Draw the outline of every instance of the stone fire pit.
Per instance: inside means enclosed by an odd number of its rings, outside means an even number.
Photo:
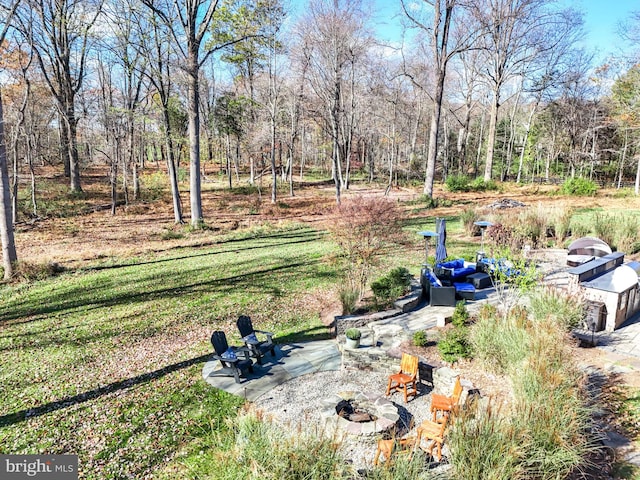
[[[374,435],[388,431],[395,425],[399,418],[398,409],[392,402],[377,394],[366,392],[345,391],[330,396],[322,401],[322,414],[325,418],[327,427],[335,427],[353,435],[361,435],[365,436]]]

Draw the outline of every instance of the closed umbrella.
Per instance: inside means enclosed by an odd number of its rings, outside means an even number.
[[[444,218],[437,218],[436,221],[436,232],[438,233],[435,258],[436,264],[443,262],[447,256],[447,252],[445,244],[446,242],[446,224]]]

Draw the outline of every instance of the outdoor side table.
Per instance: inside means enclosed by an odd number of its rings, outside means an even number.
[[[478,273],[471,274],[467,276],[467,282],[472,283],[476,289],[482,289],[487,288],[492,286],[491,277],[486,273],[480,272],[476,272]]]

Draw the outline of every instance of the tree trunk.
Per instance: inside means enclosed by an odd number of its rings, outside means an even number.
[[[2,253],[4,273],[4,280],[12,278],[14,265],[17,260],[17,254],[15,245],[13,224],[11,218],[12,214],[9,179],[4,131],[4,125],[2,95],[0,91],[0,188],[2,192],[2,201],[0,204],[0,238],[2,245]]]
[[[424,193],[428,198],[433,198],[433,190],[438,143],[438,134],[442,105],[444,82],[447,71],[440,71],[437,78],[436,89],[434,97],[433,111],[430,125],[429,136],[429,140],[426,171],[424,189]]]
[[[60,160],[63,164],[64,172],[65,177],[69,178],[71,176],[70,165],[69,140],[68,135],[68,131],[64,117],[60,112],[58,118],[59,123],[60,145]]]
[[[203,220],[201,193],[200,160],[200,140],[199,136],[200,130],[199,107],[198,54],[197,50],[189,52],[188,67],[188,116],[190,167],[190,190],[191,224],[194,227],[198,227],[202,224]]]
[[[491,107],[489,129],[487,139],[487,147],[484,180],[489,182],[492,178],[492,172],[494,152],[499,104],[499,88],[494,91],[493,101]]]
[[[68,151],[69,155],[70,177],[70,187],[72,192],[82,192],[80,176],[80,168],[79,155],[77,143],[77,120],[75,116],[74,108],[72,105],[67,108],[67,112],[65,117],[66,125],[68,129],[68,133],[69,147]]]
[[[271,199],[271,203],[275,204],[277,200],[277,185],[276,162],[276,123],[275,112],[273,111],[271,112],[270,139],[270,162],[272,178]]]

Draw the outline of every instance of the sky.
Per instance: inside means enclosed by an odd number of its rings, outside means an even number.
[[[640,0],[559,0],[560,4],[567,7],[572,7],[584,14],[585,46],[596,53],[595,63],[603,63],[608,55],[615,53],[622,43],[618,33],[618,23],[626,19],[631,11],[640,11]],[[376,32],[381,40],[392,41],[399,41],[401,36],[400,17],[401,8],[400,0],[363,0],[364,4],[371,1],[372,7],[372,20],[378,25]]]
[[[585,40],[587,46],[595,50],[600,63],[605,60],[608,55],[614,54],[621,45],[622,41],[619,35],[619,29],[618,24],[626,19],[632,11],[640,11],[640,0],[583,0],[581,1],[567,1],[563,3],[573,6],[584,13],[584,25],[587,36]]]

